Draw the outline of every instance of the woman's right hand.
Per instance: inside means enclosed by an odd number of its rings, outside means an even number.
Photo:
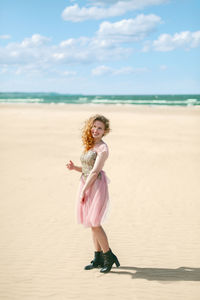
[[[69,163],[66,164],[66,165],[69,170],[73,170],[75,166],[73,162],[70,160]]]

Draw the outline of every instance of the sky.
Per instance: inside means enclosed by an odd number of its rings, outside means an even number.
[[[51,92],[75,94],[200,94],[200,17],[200,1],[196,0],[92,0],[85,1],[66,0],[0,0],[0,92]]]

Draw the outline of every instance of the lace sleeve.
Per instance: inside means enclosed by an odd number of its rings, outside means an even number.
[[[108,146],[104,143],[105,144],[101,144],[97,149],[97,154],[99,155],[103,153],[104,153],[105,157],[107,158],[109,154]]]

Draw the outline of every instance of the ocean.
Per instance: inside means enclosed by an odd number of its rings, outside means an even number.
[[[23,93],[19,92],[5,93],[0,92],[0,104],[2,103],[6,104],[12,103],[16,104],[25,103],[30,103],[53,104],[101,104],[130,105],[139,105],[160,106],[164,105],[169,106],[195,106],[200,105],[200,94],[191,94],[169,95],[80,95],[70,94],[48,93]]]

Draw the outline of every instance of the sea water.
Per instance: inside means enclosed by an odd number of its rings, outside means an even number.
[[[52,104],[50,103],[59,104],[104,104],[127,105],[125,104],[134,105],[148,105],[152,106],[156,105],[179,106],[193,106],[200,105],[200,95],[198,94],[160,95],[83,95],[51,93],[25,93],[13,92],[11,93],[0,93],[0,103],[37,103]]]

